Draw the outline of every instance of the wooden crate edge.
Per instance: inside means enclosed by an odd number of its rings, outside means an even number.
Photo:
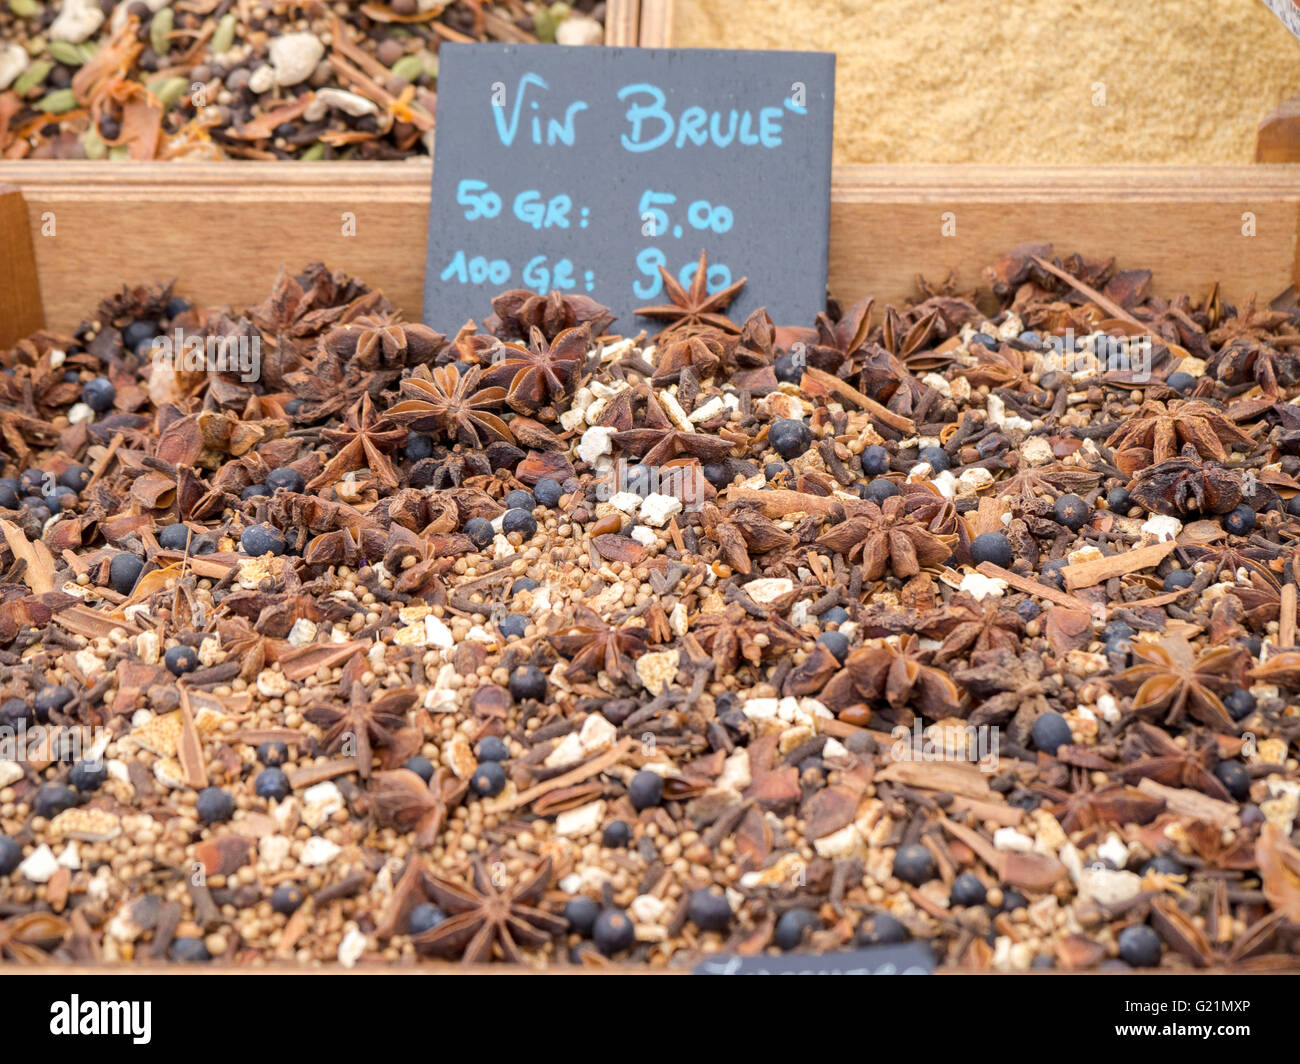
[[[44,317],[37,272],[30,219],[24,195],[19,187],[0,182],[0,349],[10,347],[20,339],[43,327]]]
[[[1233,299],[1270,298],[1295,280],[1300,253],[1300,167],[1257,164],[1231,167],[1145,167],[837,166],[833,170],[830,261],[831,290],[842,300],[873,293],[881,302],[898,302],[912,294],[915,273],[938,282],[950,268],[980,270],[1018,242],[1055,241],[1058,252],[1116,256],[1121,266],[1152,268],[1159,294],[1199,293],[1202,285],[1221,280]],[[0,163],[0,181],[17,185],[24,194],[46,322],[66,332],[106,294],[128,281],[143,282],[180,276],[184,294],[213,305],[259,301],[282,262],[295,270],[316,259],[344,269],[381,288],[412,317],[418,317],[422,296],[431,163],[334,163],[317,167],[296,163]],[[939,235],[948,215],[956,231],[952,240]],[[355,218],[355,236],[339,222]],[[1249,224],[1258,230],[1249,240],[1242,234]]]
[[[675,14],[675,0],[641,0],[640,43],[641,47],[655,47],[664,48],[673,46],[673,25]]]
[[[606,8],[605,35],[605,46],[636,46],[639,41],[642,0],[608,0]]]

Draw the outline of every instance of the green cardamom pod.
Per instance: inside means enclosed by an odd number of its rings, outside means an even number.
[[[43,83],[45,79],[54,67],[54,63],[48,60],[41,59],[32,62],[29,66],[15,81],[12,87],[19,96],[23,96]]]
[[[85,61],[78,46],[69,42],[60,40],[52,40],[48,46],[48,53],[58,62],[68,66],[79,66]]]
[[[76,109],[77,101],[74,91],[70,88],[52,91],[35,104],[38,109],[50,114],[62,114]]]
[[[325,145],[319,141],[314,143],[303,151],[299,157],[300,161],[312,162],[323,161],[325,154]]]
[[[181,100],[189,88],[189,80],[183,77],[175,76],[151,83],[148,88],[159,100],[163,105],[164,109],[169,109]]]
[[[417,55],[404,55],[391,67],[391,73],[395,76],[413,83],[424,73],[424,64]]]
[[[74,46],[77,50],[80,58],[80,62],[84,64],[94,57],[98,50],[98,44],[93,41],[88,41]]]
[[[111,161],[121,161],[129,159],[130,155],[130,149],[129,145],[124,144],[110,147],[108,156]]]
[[[170,52],[171,46],[170,35],[174,27],[174,13],[170,7],[162,7],[154,16],[150,24],[150,42],[153,49],[159,56],[165,56]]]
[[[14,15],[21,18],[33,18],[39,16],[41,12],[41,5],[34,0],[9,0],[8,5]]]
[[[233,45],[237,23],[237,16],[233,13],[226,13],[219,22],[211,40],[211,50],[214,55],[221,55],[230,50]]]
[[[98,160],[105,158],[108,153],[108,148],[103,141],[95,127],[91,126],[81,135],[81,142],[87,159]]]

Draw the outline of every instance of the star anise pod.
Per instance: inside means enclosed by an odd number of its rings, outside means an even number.
[[[1060,696],[1060,686],[1046,668],[1041,657],[1032,652],[1018,653],[1019,647],[1013,649],[1002,648],[972,652],[967,666],[956,665],[950,674],[959,687],[972,695],[974,707],[966,719],[969,725],[1002,724],[1019,712],[1026,710],[1038,715],[1052,708],[1049,700]]]
[[[1242,546],[1238,543],[1190,544],[1186,551],[1194,562],[1210,569],[1216,578],[1225,577],[1231,582],[1238,579],[1238,571],[1244,569],[1248,575],[1260,575],[1276,587],[1277,582],[1267,564],[1275,555],[1265,550]],[[1240,589],[1232,588],[1233,593]],[[1275,615],[1268,619],[1277,619]]]
[[[568,922],[538,907],[551,880],[551,859],[547,858],[521,880],[512,883],[493,878],[496,874],[480,856],[471,862],[472,882],[464,884],[431,875],[425,885],[427,893],[448,916],[441,924],[412,938],[416,950],[445,956],[458,954],[466,965],[492,961],[495,947],[506,962],[516,964],[524,962],[520,947],[540,947],[567,929]]]
[[[1264,825],[1256,845],[1255,854],[1262,881],[1262,888],[1265,896],[1276,911],[1283,913],[1291,923],[1300,922],[1300,852],[1290,842],[1285,831],[1272,823]]]
[[[940,565],[951,555],[958,536],[933,530],[942,526],[947,515],[945,500],[937,499],[910,504],[907,496],[897,495],[885,499],[881,505],[865,500],[844,503],[848,518],[818,538],[817,544],[843,554],[850,562],[860,556],[864,578],[871,580],[880,580],[887,570],[902,578],[916,575],[923,567]]]
[[[322,437],[337,448],[336,454],[306,487],[313,491],[335,483],[349,472],[366,468],[381,485],[390,488],[398,487],[399,479],[386,454],[405,443],[410,431],[388,421],[377,413],[368,393],[348,410],[341,428],[323,430]]]
[[[352,362],[362,369],[411,366],[430,363],[446,346],[446,337],[423,324],[403,322],[395,312],[361,316],[332,328],[321,341],[324,349],[331,357],[347,362]]]
[[[1206,362],[1206,372],[1231,386],[1248,380],[1258,384],[1267,397],[1279,398],[1279,378],[1290,387],[1296,383],[1297,368],[1295,355],[1289,352],[1285,354],[1270,344],[1250,337],[1238,337],[1219,350]]]
[[[1190,736],[1186,747],[1178,745],[1164,730],[1140,721],[1127,736],[1125,758],[1137,757],[1116,773],[1128,784],[1147,778],[1168,786],[1193,788],[1221,801],[1232,802],[1231,795],[1212,771],[1219,760],[1217,741],[1211,736]]]
[[[468,790],[468,782],[458,779],[445,769],[439,768],[428,783],[413,771],[402,769],[379,773],[372,782],[369,795],[376,818],[381,825],[392,827],[401,832],[415,831],[415,845],[422,848],[433,846],[451,813],[462,801]]]
[[[669,338],[657,345],[658,356],[652,381],[656,384],[664,384],[678,379],[682,371],[688,367],[701,379],[711,376],[722,363],[725,347],[723,334],[711,329],[686,337]]]
[[[70,930],[69,922],[51,913],[38,911],[14,916],[0,923],[0,958],[8,958],[20,964],[31,965],[44,965],[50,963],[51,957],[42,947],[53,947],[63,940]]]
[[[1184,638],[1168,638],[1159,643],[1135,643],[1131,651],[1142,662],[1118,674],[1114,679],[1123,686],[1137,686],[1133,701],[1133,711],[1141,716],[1167,710],[1165,724],[1176,724],[1189,715],[1201,723],[1217,731],[1232,732],[1236,730],[1231,717],[1222,701],[1220,693],[1241,685],[1244,678],[1245,653],[1240,647],[1211,647],[1199,652]]]
[[[756,369],[774,364],[777,355],[775,326],[765,308],[758,308],[745,320],[737,337],[725,347],[723,360],[729,369]]]
[[[547,340],[554,340],[567,329],[587,325],[590,337],[600,337],[615,319],[609,308],[586,296],[576,294],[566,295],[554,289],[544,297],[526,289],[515,289],[500,294],[492,300],[494,314],[483,323],[490,332],[504,339],[523,339],[537,328]]]
[[[692,623],[690,633],[714,662],[714,676],[719,679],[732,675],[744,662],[757,667],[764,661],[788,657],[796,649],[806,644],[806,639],[783,618],[774,615],[765,620],[752,617],[738,604],[733,602],[720,612],[704,613]]]
[[[1042,497],[1053,499],[1062,494],[1075,494],[1084,495],[1096,487],[1101,478],[1100,474],[1089,470],[1056,464],[1023,468],[1014,475],[996,484],[994,490],[996,495],[1015,494],[1027,499]]]
[[[1137,473],[1129,490],[1132,499],[1149,512],[1171,516],[1198,513],[1228,513],[1243,500],[1243,485],[1240,473],[1213,462],[1204,461],[1198,457],[1192,444],[1186,444],[1181,456],[1144,468]]]
[[[347,566],[351,568],[359,568],[372,563],[383,555],[388,539],[387,533],[377,527],[364,525],[357,527],[346,527],[319,534],[308,543],[304,552],[304,561],[311,567]]]
[[[438,433],[467,447],[479,448],[495,439],[513,442],[514,437],[505,422],[488,408],[500,405],[506,399],[506,389],[499,387],[480,387],[482,368],[474,365],[462,375],[455,364],[436,368],[421,366],[399,386],[402,400],[388,409],[387,416],[419,431]]]
[[[901,314],[891,305],[886,305],[878,342],[889,354],[896,356],[905,363],[913,355],[925,347],[933,335],[939,323],[939,316],[937,310],[922,311],[919,317],[912,313]]]
[[[1177,457],[1189,444],[1200,457],[1222,461],[1228,457],[1228,448],[1234,446],[1246,448],[1253,446],[1253,439],[1243,432],[1216,406],[1205,400],[1172,400],[1168,404],[1155,400],[1144,402],[1137,412],[1109,437],[1105,443],[1115,450],[1115,465],[1127,475]]]
[[[720,556],[737,572],[747,575],[752,571],[750,554],[764,554],[772,550],[791,545],[794,541],[793,537],[755,509],[743,506],[729,506],[723,511],[710,504],[703,507],[700,513],[701,523],[707,536],[719,545]]]
[[[958,715],[960,711],[961,692],[948,674],[928,664],[920,650],[917,636],[911,635],[876,640],[851,652],[845,660],[844,670],[859,695],[869,702],[884,703],[898,714],[911,708],[928,719],[935,720]]]
[[[1259,307],[1253,297],[1239,309],[1223,321],[1209,333],[1209,342],[1216,346],[1228,344],[1240,337],[1262,340],[1269,338],[1278,327],[1289,322],[1288,315],[1283,311]]]
[[[1252,679],[1266,683],[1274,683],[1292,690],[1300,689],[1300,651],[1292,650],[1271,653],[1268,660],[1250,671],[1249,675]]]
[[[705,462],[718,461],[732,450],[732,442],[709,434],[679,427],[670,420],[651,392],[646,397],[644,426],[614,433],[612,438],[617,447],[641,459],[642,464],[659,467],[673,459],[681,457],[693,457]]]
[[[1027,381],[1028,377],[1024,355],[1013,347],[1003,345],[993,351],[981,345],[976,356],[976,362],[974,366],[954,368],[955,375],[967,378],[972,386],[978,387],[982,385],[991,388],[1007,387],[1013,388]]]
[[[707,290],[708,267],[706,253],[702,251],[689,289],[684,289],[664,267],[659,267],[663,283],[671,302],[637,309],[636,315],[670,323],[656,336],[660,342],[667,336],[678,337],[691,335],[707,327],[731,334],[739,333],[739,327],[721,312],[736,298],[745,282],[743,278],[712,293]]]
[[[297,276],[282,266],[267,300],[249,310],[249,316],[271,351],[270,358],[264,357],[264,371],[268,363],[282,372],[290,368],[296,359],[310,355],[321,332],[340,320],[352,309],[355,314],[389,309],[381,294],[372,292],[340,271],[332,272],[317,262]]]
[[[1088,784],[1086,773],[1077,771],[1077,787],[1071,791],[1035,786],[1035,791],[1044,795],[1054,803],[1050,811],[1067,834],[1091,828],[1104,823],[1119,825],[1148,823],[1156,818],[1164,809],[1164,800],[1124,784],[1117,783],[1094,789]]]
[[[914,376],[900,358],[895,356],[879,345],[869,344],[865,347],[859,377],[859,389],[895,413],[908,417],[933,391]]]
[[[353,606],[329,594],[319,594],[310,585],[304,588],[295,571],[290,566],[284,569],[284,591],[270,593],[258,590],[236,590],[222,600],[223,612],[227,612],[253,621],[253,630],[262,635],[277,639],[286,639],[299,619],[315,622],[327,621],[333,623],[346,622],[353,612]]]
[[[633,626],[617,628],[608,624],[592,610],[586,607],[579,607],[575,613],[574,624],[549,637],[549,641],[558,653],[571,660],[564,674],[567,679],[580,682],[593,679],[602,671],[614,678],[624,678],[629,669],[629,660],[640,656],[646,650],[648,634],[643,627]]]
[[[862,349],[871,328],[874,299],[867,298],[848,308],[838,321],[834,321],[824,312],[819,312],[815,323],[817,338],[815,342],[806,346],[805,352],[807,364],[834,374],[858,352]]]
[[[519,413],[533,414],[552,401],[565,398],[575,386],[590,343],[588,327],[584,325],[564,330],[549,342],[540,329],[533,327],[527,347],[515,344],[504,344],[494,352],[491,363],[483,373],[483,383],[490,387],[506,387],[506,403]]]
[[[359,654],[344,668],[344,680],[348,685],[348,702],[343,706],[316,703],[302,714],[310,722],[327,730],[323,743],[326,750],[332,753],[351,747],[355,749],[359,773],[364,779],[370,776],[374,746],[386,747],[394,742],[396,732],[406,725],[406,713],[416,702],[418,695],[414,689],[393,689],[384,691],[372,697],[357,677],[362,669]]]
[[[942,643],[932,659],[936,665],[973,652],[1002,649],[1014,652],[1019,648],[1025,627],[1019,616],[1011,609],[994,604],[982,604],[967,594],[959,594],[938,611],[927,617],[924,627],[919,629],[922,634],[941,639]]]

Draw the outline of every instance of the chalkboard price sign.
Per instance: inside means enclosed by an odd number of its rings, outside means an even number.
[[[650,323],[633,315],[634,308],[667,302],[660,266],[688,288],[703,250],[708,256],[706,286],[713,292],[746,275],[748,283],[728,312],[736,321],[763,305],[778,323],[806,324],[825,303],[835,56],[829,54],[472,44],[444,44],[440,50],[440,74],[424,312],[426,323],[447,333],[490,312],[490,297],[512,287],[586,295],[612,307],[625,334]]]

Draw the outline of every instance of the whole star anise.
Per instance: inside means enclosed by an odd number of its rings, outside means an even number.
[[[691,634],[713,661],[715,678],[733,675],[740,666],[746,663],[758,667],[764,661],[787,657],[807,642],[805,638],[783,618],[774,615],[763,621],[753,617],[734,601],[721,611],[702,614],[691,626]]]
[[[1213,774],[1213,769],[1220,759],[1216,740],[1212,736],[1190,737],[1187,746],[1179,746],[1165,731],[1140,721],[1127,738],[1125,755],[1136,759],[1116,772],[1126,783],[1134,783],[1146,777],[1168,786],[1191,787],[1221,801],[1233,801],[1224,784]]]
[[[902,578],[916,575],[923,567],[939,565],[951,555],[958,536],[932,530],[942,526],[946,515],[944,500],[908,502],[908,496],[896,495],[885,499],[881,505],[868,501],[844,501],[847,519],[818,538],[816,544],[841,553],[851,561],[860,556],[864,578],[871,580],[880,580],[887,570]]]
[[[1243,432],[1216,406],[1205,400],[1173,400],[1168,403],[1148,399],[1139,410],[1107,439],[1107,445],[1115,449],[1115,465],[1127,475],[1176,457],[1190,444],[1200,457],[1224,461],[1228,456],[1228,448],[1234,446],[1249,448],[1254,441]]]
[[[374,746],[387,746],[393,743],[396,732],[406,725],[406,713],[416,702],[418,695],[414,689],[398,689],[388,690],[372,697],[358,679],[351,679],[346,705],[315,704],[302,714],[310,722],[327,729],[323,742],[326,751],[335,752],[354,746],[361,778],[369,778]],[[357,655],[344,670],[344,680],[359,675],[361,658]]]
[[[1132,499],[1150,512],[1170,516],[1194,513],[1228,513],[1243,500],[1243,484],[1241,474],[1216,463],[1199,459],[1192,444],[1186,444],[1181,456],[1142,469],[1137,473],[1129,490]]]
[[[322,339],[322,346],[329,355],[340,360],[351,361],[363,369],[409,366],[430,363],[446,345],[446,337],[423,324],[403,322],[398,314],[378,313],[360,317],[332,328]]]
[[[507,396],[503,387],[480,387],[482,368],[475,365],[462,374],[455,365],[432,368],[421,366],[399,386],[402,400],[388,409],[387,416],[419,431],[438,433],[467,447],[479,448],[495,439],[513,443],[514,437],[505,422],[488,408],[499,406]]]
[[[1013,610],[993,604],[983,604],[966,594],[958,594],[944,607],[927,617],[924,626],[919,629],[922,633],[943,640],[933,659],[936,665],[973,652],[1002,649],[1012,651],[1019,649],[1024,629],[1023,622]]]
[[[580,326],[587,326],[591,337],[599,337],[615,319],[609,308],[586,296],[575,294],[566,295],[554,289],[544,297],[526,289],[515,289],[500,294],[492,300],[494,314],[483,323],[490,332],[504,339],[523,339],[537,328],[547,340],[555,340],[563,331]]]
[[[721,364],[725,348],[723,333],[709,329],[690,336],[667,339],[658,345],[658,356],[652,381],[656,384],[665,384],[678,379],[685,368],[690,367],[699,378],[708,378]]]
[[[1223,704],[1220,693],[1241,685],[1244,678],[1245,652],[1239,647],[1210,647],[1199,652],[1184,638],[1168,638],[1159,643],[1134,643],[1133,654],[1142,662],[1116,675],[1115,679],[1121,686],[1136,687],[1132,705],[1134,713],[1142,715],[1166,711],[1165,724],[1176,724],[1188,716],[1215,730],[1230,733],[1236,730],[1231,716]]]
[[[593,679],[602,671],[614,678],[623,678],[628,670],[628,659],[634,659],[646,651],[648,634],[643,627],[633,626],[617,628],[608,624],[592,610],[586,607],[579,607],[575,614],[575,623],[556,634],[549,637],[549,641],[556,651],[571,661],[564,675],[568,679],[580,682]]]
[[[400,482],[386,454],[406,442],[409,431],[386,420],[377,413],[368,393],[348,410],[341,428],[323,430],[322,437],[338,449],[336,454],[306,487],[314,491],[338,481],[346,473],[365,468],[385,487],[394,488]]]
[[[927,663],[915,635],[875,640],[851,652],[846,659],[842,673],[831,681],[831,685],[844,686],[846,678],[858,696],[869,702],[883,703],[899,715],[911,709],[932,720],[959,715],[962,693],[947,673]]]
[[[807,364],[834,374],[863,347],[871,328],[874,299],[867,298],[848,308],[838,321],[834,321],[824,312],[819,312],[815,322],[817,337],[815,342],[806,346],[805,352]]]
[[[654,395],[650,393],[646,396],[644,426],[613,433],[612,440],[619,448],[641,459],[643,465],[660,466],[678,457],[693,457],[705,462],[718,461],[732,450],[732,442],[688,427],[683,428],[671,421]]]
[[[1164,800],[1124,784],[1117,783],[1094,789],[1088,782],[1086,772],[1075,770],[1078,781],[1073,790],[1039,787],[1033,789],[1054,802],[1050,810],[1067,835],[1105,823],[1116,824],[1144,824],[1154,820],[1164,808]]]
[[[902,360],[879,345],[869,343],[864,349],[859,378],[859,389],[873,399],[884,404],[890,410],[905,417],[910,416],[931,390],[912,374]]]
[[[456,779],[449,771],[439,768],[428,783],[410,769],[400,769],[379,773],[372,783],[369,794],[376,818],[382,825],[392,827],[401,832],[415,831],[415,845],[424,848],[434,845],[443,826],[453,810],[460,804],[468,790],[468,782]]]
[[[590,343],[589,328],[585,325],[563,330],[553,341],[548,341],[540,329],[533,327],[527,347],[516,344],[501,345],[493,354],[493,362],[484,370],[483,383],[490,387],[506,387],[506,403],[519,413],[532,414],[551,402],[565,397],[574,387]]]
[[[661,341],[666,337],[681,337],[691,335],[707,327],[731,334],[739,333],[739,327],[721,312],[736,298],[745,283],[745,277],[710,294],[707,288],[708,264],[706,254],[702,250],[689,289],[685,289],[663,266],[659,267],[663,284],[671,302],[637,309],[636,315],[670,323],[656,336]]]
[[[568,922],[538,907],[551,878],[551,862],[548,857],[519,881],[503,880],[505,866],[499,866],[500,876],[479,856],[471,864],[471,882],[464,884],[432,875],[425,883],[426,892],[447,915],[447,919],[433,928],[413,937],[412,942],[417,950],[445,956],[458,954],[466,965],[492,961],[496,950],[507,963],[519,964],[524,960],[520,947],[540,947],[567,929]]]
[[[761,554],[793,544],[794,538],[775,523],[751,507],[731,505],[722,510],[710,504],[701,508],[700,517],[706,536],[718,544],[721,557],[737,572],[747,575],[752,571],[750,553]]]

